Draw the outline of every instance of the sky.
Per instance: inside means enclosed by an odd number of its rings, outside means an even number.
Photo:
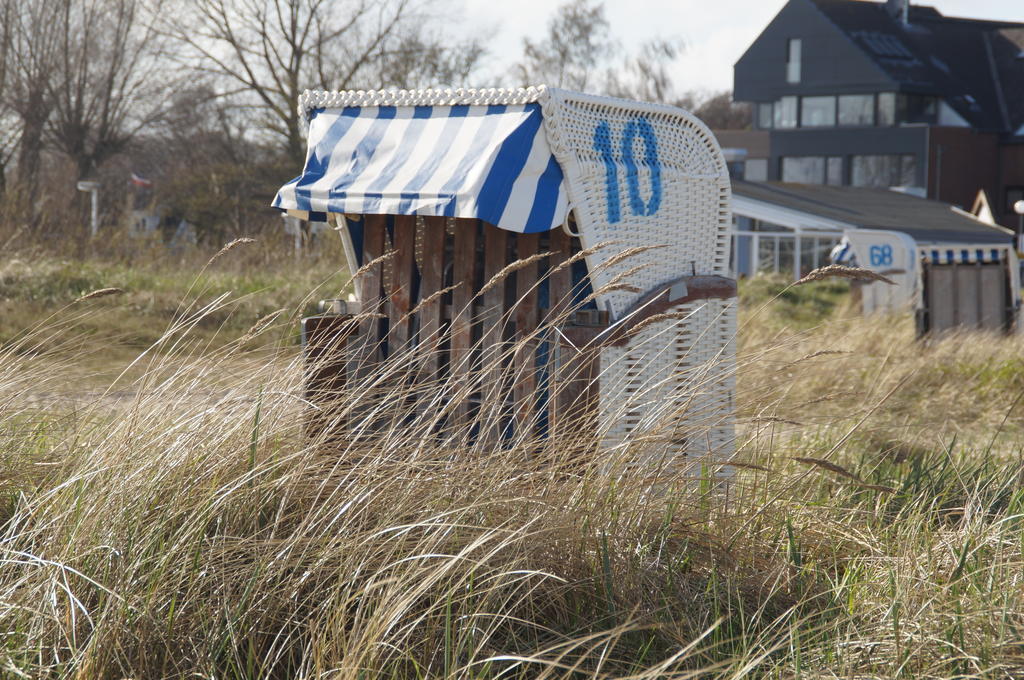
[[[657,37],[682,39],[685,49],[671,70],[677,92],[698,91],[708,92],[732,89],[732,65],[781,8],[787,0],[604,0],[606,14],[614,37],[627,46]],[[547,20],[559,3],[553,0],[463,0],[466,25],[492,29],[493,33],[487,44],[491,54],[486,70],[493,74],[499,74],[522,55],[522,37],[529,35],[539,37],[546,29]],[[933,6],[945,15],[1008,20],[1024,22],[1024,0],[933,0],[917,2],[912,3]]]

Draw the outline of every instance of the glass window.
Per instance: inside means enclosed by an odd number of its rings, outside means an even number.
[[[874,95],[839,95],[838,100],[838,125],[867,126],[874,125]]]
[[[855,186],[872,187],[912,186],[916,185],[916,156],[912,154],[890,154],[886,155],[860,155],[851,157],[851,184]]]
[[[802,44],[801,39],[788,39],[787,44],[786,79],[788,83],[794,84],[800,82],[801,78],[801,60]]]
[[[905,154],[900,157],[899,173],[897,186],[906,186],[908,187],[916,185],[916,156],[912,154]]]
[[[767,159],[746,159],[744,179],[751,181],[767,181],[767,177],[768,163]]]
[[[727,167],[730,177],[742,179],[744,178],[744,171],[745,161],[727,161]]]
[[[888,92],[878,94],[878,113],[877,117],[878,125],[883,126],[891,126],[895,124],[896,118],[896,100],[895,93]]]
[[[890,186],[894,172],[896,155],[856,155],[851,157],[851,185],[861,187],[878,187],[882,188]]]
[[[897,100],[897,120],[901,123],[934,123],[937,119],[938,103],[935,97],[919,95],[900,95]]]
[[[826,184],[840,187],[843,183],[843,157],[828,157],[827,161],[826,176]]]
[[[825,176],[825,158],[816,156],[805,156],[801,157],[782,157],[781,173],[783,182],[788,182],[808,184],[824,184]]]
[[[834,96],[801,97],[801,113],[800,126],[807,127],[835,126],[836,100]]]
[[[795,128],[797,125],[797,104],[798,98],[795,96],[782,97],[774,106],[774,128]]]
[[[771,129],[773,121],[773,104],[769,102],[770,103],[758,103],[758,127],[762,129]]]

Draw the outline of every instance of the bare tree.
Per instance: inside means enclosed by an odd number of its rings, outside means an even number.
[[[277,213],[266,208],[284,179],[295,174],[295,164],[285,160],[279,149],[253,139],[207,83],[198,82],[182,89],[169,99],[167,112],[157,128],[133,143],[132,155],[137,165],[155,185],[152,195],[175,224],[183,218],[194,227],[201,242],[221,242],[228,238],[256,233],[269,224],[280,229],[280,219]]]
[[[523,60],[516,68],[518,80],[523,84],[545,84],[583,91],[594,84],[595,74],[600,74],[600,68],[615,52],[615,45],[611,38],[603,4],[592,0],[573,0],[559,6],[548,24],[545,39],[536,42],[524,37],[524,51]]]
[[[458,41],[430,33],[436,18],[426,10],[432,5],[426,0],[185,0],[182,11],[163,16],[162,30],[180,44],[191,68],[218,78],[224,92],[240,107],[253,111],[255,124],[284,142],[288,156],[298,163],[305,155],[304,137],[296,103],[304,89],[368,89],[450,84],[463,79],[474,69],[482,51],[475,37]]]
[[[8,166],[11,160],[16,140],[16,116],[7,101],[0,97],[0,199],[6,194]],[[10,79],[12,57],[14,4],[12,0],[0,0],[0,93],[6,92]]]
[[[748,129],[751,124],[751,110],[748,104],[734,102],[731,91],[726,90],[709,94],[698,92],[688,92],[673,103],[691,111],[709,127],[716,130],[737,129]]]
[[[609,69],[606,78],[605,89],[609,95],[645,101],[668,102],[673,98],[673,83],[668,71],[668,65],[677,58],[683,49],[682,41],[678,39],[655,38],[643,44],[636,55],[627,56],[621,67]]]
[[[570,0],[558,7],[549,22],[544,40],[535,42],[525,38],[523,59],[515,68],[520,85],[543,83],[555,86],[596,92],[632,99],[670,103],[691,111],[714,129],[742,129],[750,127],[750,106],[734,103],[729,90],[710,94],[694,91],[677,94],[669,70],[670,66],[682,53],[684,45],[678,38],[655,38],[644,43],[634,52],[623,50],[611,35],[601,0]]]
[[[674,98],[669,66],[682,52],[682,41],[674,38],[654,38],[642,44],[634,51],[624,50],[611,34],[603,3],[599,0],[571,0],[558,7],[548,23],[545,37],[539,41],[524,40],[523,60],[516,67],[516,77],[522,85],[543,83],[558,87],[591,91],[633,99],[668,102]]]
[[[161,117],[165,106],[162,96],[169,83],[159,64],[159,44],[156,34],[147,23],[136,0],[46,0],[58,7],[54,30],[60,37],[56,67],[49,80],[49,95],[53,110],[48,130],[54,147],[68,156],[75,164],[80,178],[93,174],[105,161],[124,150],[135,134]]]
[[[44,142],[44,131],[52,110],[50,85],[55,69],[57,52],[60,36],[55,29],[57,4],[43,0],[15,0],[6,7],[4,26],[9,39],[9,50],[4,87],[0,89],[0,99],[12,118],[17,147],[17,181],[29,202],[33,202],[38,191],[37,184]]]

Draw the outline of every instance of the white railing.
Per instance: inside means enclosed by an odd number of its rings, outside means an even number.
[[[764,272],[790,273],[795,281],[812,269],[828,264],[830,252],[843,236],[843,232],[838,230],[792,231],[742,231],[734,230],[730,232],[732,238],[730,267],[734,277]]]

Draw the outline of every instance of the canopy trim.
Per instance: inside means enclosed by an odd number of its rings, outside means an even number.
[[[542,101],[547,89],[545,85],[522,88],[486,88],[480,89],[468,88],[446,89],[339,91],[306,90],[299,98],[298,110],[301,117],[308,120],[313,111],[326,108],[398,106],[521,105]]]

